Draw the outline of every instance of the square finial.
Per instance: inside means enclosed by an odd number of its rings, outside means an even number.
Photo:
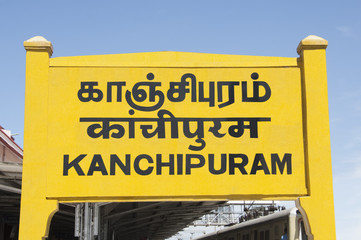
[[[41,36],[36,36],[34,37],[29,39],[24,42],[24,47],[26,50],[27,51],[44,51],[48,52],[50,58],[53,52],[53,47],[50,41]]]
[[[301,54],[302,51],[306,49],[326,49],[328,45],[328,41],[320,37],[313,35],[309,35],[309,36],[302,40],[301,41],[299,44],[297,48],[297,53],[300,54]]]

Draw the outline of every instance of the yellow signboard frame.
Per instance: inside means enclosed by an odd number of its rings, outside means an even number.
[[[326,60],[325,50],[327,46],[327,40],[314,36],[309,36],[300,42],[297,51],[300,58],[283,58],[244,56],[210,55],[188,53],[173,53],[131,54],[123,57],[119,55],[107,56],[91,56],[84,58],[72,57],[71,61],[60,58],[50,59],[53,50],[50,42],[41,37],[35,37],[23,43],[27,51],[26,58],[26,85],[24,155],[22,195],[20,227],[20,239],[40,239],[47,236],[52,215],[57,211],[59,202],[104,201],[157,201],[231,199],[242,200],[251,199],[258,200],[267,199],[282,200],[289,199],[296,200],[297,205],[306,221],[306,228],[309,239],[335,239],[332,181],[328,111]],[[49,101],[53,100],[49,93],[49,79],[53,77],[50,67],[59,66],[67,67],[78,66],[87,67],[104,66],[104,62],[110,66],[124,66],[139,67],[140,62],[151,68],[163,67],[209,67],[233,67],[264,68],[298,68],[300,73],[301,91],[301,134],[300,144],[304,151],[302,155],[304,159],[302,177],[304,183],[295,187],[300,190],[288,190],[284,193],[280,194],[269,193],[265,194],[261,190],[234,196],[220,195],[156,196],[129,197],[123,196],[116,197],[86,196],[74,196],[70,194],[62,196],[52,188],[57,187],[52,184],[52,172],[47,172],[51,168],[48,163],[52,150],[48,148],[49,135],[48,122],[54,120],[49,112]]]

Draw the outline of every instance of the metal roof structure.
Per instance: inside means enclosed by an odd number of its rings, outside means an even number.
[[[0,125],[0,216],[3,220],[0,232],[0,239],[16,239],[17,235],[19,219],[22,172],[22,166],[23,150],[15,142],[10,131],[4,130]]]
[[[279,212],[273,213],[269,215],[254,219],[244,222],[228,227],[212,233],[206,234],[200,237],[195,239],[196,240],[206,239],[212,236],[216,236],[220,234],[239,229],[254,225],[261,224],[266,222],[270,222],[276,219],[286,218],[290,215],[296,215],[298,211],[297,208],[292,208],[284,210],[283,210]]]
[[[192,222],[225,202],[147,202],[145,203],[113,203],[109,206],[105,206],[105,209],[109,209],[113,208],[105,218],[105,219],[109,220],[109,230],[114,230],[117,235],[122,236],[122,239],[126,240],[135,239],[150,239],[158,240],[165,239],[172,236]]]
[[[95,217],[99,219],[98,226],[99,230],[97,232],[98,239],[113,239],[132,240],[144,240],[148,239],[155,240],[162,240],[172,236],[203,215],[211,211],[218,206],[225,204],[227,202],[197,202],[191,201],[183,202],[176,201],[172,202],[123,202],[101,203],[92,203],[93,206],[98,206],[99,215]],[[62,237],[64,239],[73,239],[76,214],[76,204],[60,204],[59,211],[54,215],[50,229],[50,236]],[[91,219],[95,220],[93,215]]]
[[[23,151],[15,142],[11,135],[11,131],[4,130],[0,125],[0,192],[1,196],[0,201],[0,212],[4,210],[3,206],[8,206],[14,199],[20,199],[21,189],[22,165]],[[10,198],[12,201],[8,201]],[[7,207],[7,211],[9,210]]]

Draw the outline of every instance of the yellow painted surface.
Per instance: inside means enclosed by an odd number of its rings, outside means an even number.
[[[19,238],[24,240],[41,239],[47,235],[49,229],[51,217],[58,209],[58,205],[57,201],[46,199],[46,181],[45,168],[47,160],[47,146],[44,141],[47,137],[47,129],[46,125],[47,119],[47,102],[43,99],[47,99],[48,93],[47,89],[48,83],[48,70],[50,45],[46,41],[44,45],[40,43],[24,42],[26,49],[30,44],[31,50],[27,50],[26,59],[26,88],[25,119],[24,150],[22,189],[21,204]]]
[[[296,203],[302,214],[308,223],[308,229],[309,239],[332,239],[336,239],[332,179],[332,173],[330,141],[328,103],[327,88],[326,57],[325,49],[328,43],[324,39],[314,36],[309,36],[299,44],[298,51],[302,59],[302,63],[304,99],[304,134],[307,145],[306,151],[307,183],[309,192],[307,197],[299,198]]]
[[[302,117],[300,72],[298,68],[263,69],[259,68],[129,68],[62,68],[51,67],[49,79],[48,136],[48,154],[47,171],[48,181],[47,196],[53,198],[101,196],[108,197],[127,197],[134,196],[154,198],[196,197],[224,199],[233,198],[237,195],[259,194],[276,195],[306,195],[302,133]],[[156,89],[167,95],[170,82],[179,82],[183,74],[192,73],[208,87],[209,82],[245,81],[252,86],[253,81],[250,76],[254,72],[258,72],[261,79],[267,81],[272,90],[271,98],[265,102],[241,102],[241,86],[235,87],[236,102],[223,108],[209,106],[208,102],[190,102],[190,95],[182,102],[171,102],[166,99],[161,107],[157,110],[147,112],[136,110],[134,115],[129,114],[130,107],[123,96],[122,102],[107,102],[105,94],[101,102],[82,102],[77,98],[81,81],[94,81],[99,83],[98,87],[106,94],[107,82],[126,81],[123,92],[131,90],[136,82],[151,82],[145,78],[150,71],[156,76],[152,82],[159,82],[163,85]],[[213,126],[213,122],[204,122],[204,134],[205,148],[200,151],[192,151],[187,148],[191,145],[200,145],[195,142],[196,138],[186,138],[183,133],[183,122],[179,122],[179,138],[171,139],[170,123],[166,123],[165,138],[145,138],[142,134],[141,125],[150,124],[155,128],[157,123],[135,122],[135,139],[128,138],[128,122],[115,122],[125,127],[125,135],[119,139],[113,138],[105,139],[88,137],[87,128],[95,122],[80,122],[79,118],[158,118],[157,114],[161,110],[167,110],[177,118],[242,118],[255,117],[270,118],[270,122],[258,122],[258,138],[250,138],[249,129],[245,129],[244,133],[240,138],[231,137],[226,131],[237,122],[223,122],[219,133],[227,133],[223,138],[217,138],[207,130]],[[176,165],[174,175],[169,175],[169,168],[163,168],[161,176],[156,174],[156,163],[149,164],[143,159],[143,168],[154,167],[152,173],[147,176],[138,175],[131,166],[131,174],[126,176],[118,168],[115,176],[110,176],[110,154],[116,154],[124,161],[126,154],[130,154],[132,165],[136,156],[147,153],[156,162],[156,155],[161,154],[164,162],[169,162],[169,154],[199,154],[205,157],[206,162],[203,168],[193,168],[190,175],[182,174],[178,175]],[[278,153],[282,159],[285,153],[292,153],[292,174],[265,175],[263,171],[259,171],[254,175],[250,175],[254,156],[258,153],[264,154],[269,169],[271,170],[271,153]],[[249,162],[245,168],[248,174],[242,174],[237,168],[234,175],[229,175],[229,166],[224,174],[215,175],[208,172],[208,154],[213,154],[219,167],[221,154],[247,154]],[[66,153],[72,161],[81,154],[88,154],[79,164],[86,175],[94,155],[101,154],[108,173],[105,177],[101,172],[95,172],[93,176],[79,176],[73,168],[69,170],[69,176],[63,176],[63,157]],[[153,105],[143,101],[140,105]],[[192,129],[196,129],[194,121]],[[195,158],[192,162],[197,163]]]
[[[275,57],[253,56],[231,55],[181,52],[183,53],[168,51],[162,52],[134,53],[122,54],[100,55],[87,56],[59,57],[50,59],[49,66],[54,67],[117,67],[193,67],[252,67],[256,66],[261,67],[285,67],[283,66],[298,67],[297,58]]]
[[[105,55],[99,56],[65,57],[49,59],[52,49],[50,42],[37,39],[24,43],[27,52],[24,169],[20,235],[20,239],[39,239],[47,234],[47,223],[57,208],[57,202],[104,201],[193,200],[297,199],[304,216],[310,224],[308,231],[316,239],[335,239],[334,227],[331,162],[330,158],[325,55],[325,42],[315,37],[303,40],[298,48],[301,58],[262,57],[170,52]],[[245,88],[248,96],[252,98],[254,82],[262,82],[270,88],[260,87],[259,97],[271,92],[266,100],[257,102],[245,101]],[[168,94],[171,84],[179,86],[184,75],[188,91],[183,99],[174,101],[179,95]],[[241,135],[233,132],[238,122],[249,125],[257,119],[257,137],[252,135],[248,126]],[[184,130],[189,121],[191,133],[197,129],[196,121],[203,123],[204,136],[199,140]],[[276,154],[281,160],[288,158],[292,164],[290,173],[286,163],[282,174],[279,168],[272,169]],[[162,112],[165,123],[164,138],[160,133],[148,138],[142,130],[151,132],[162,123]],[[210,170],[210,158],[214,154],[215,170],[220,170],[222,156],[227,157],[225,170],[216,174]],[[218,85],[234,84],[234,103],[226,105],[229,96],[227,86],[218,92]],[[214,104],[201,99],[199,88],[204,85],[204,98],[208,97],[214,83]],[[130,168],[128,172],[115,165],[115,173],[111,166],[115,155]],[[174,172],[163,166],[160,173],[157,169],[160,157],[164,165],[174,157]],[[120,98],[117,99],[115,86],[111,88],[112,97],[108,99],[110,84],[122,84]],[[109,138],[105,132],[107,120],[111,127],[119,127],[124,133],[117,136],[117,130],[109,130]],[[230,163],[232,155],[237,166],[243,161],[244,168],[235,167],[232,174]],[[95,89],[94,98],[90,99],[86,87],[90,85]],[[134,136],[130,136],[131,125],[134,121]],[[38,212],[36,223],[29,220]],[[250,77],[255,72],[259,77],[255,80]],[[169,127],[177,123],[178,131]],[[155,96],[153,100],[149,98],[152,90]],[[175,131],[179,135],[170,137]],[[133,90],[140,85],[140,91]],[[197,80],[192,82],[191,75]]]

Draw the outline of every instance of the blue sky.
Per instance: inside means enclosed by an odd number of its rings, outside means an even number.
[[[0,7],[0,125],[20,135],[15,140],[22,146],[23,131],[25,76],[25,52],[22,42],[38,34],[53,42],[54,50],[53,57],[63,56],[162,51],[177,51],[270,56],[297,57],[296,48],[300,40],[311,34],[320,36],[328,40],[327,57],[331,138],[337,235],[337,239],[357,239],[361,223],[361,186],[361,126],[359,117],[361,117],[361,69],[360,65],[361,47],[361,1],[201,1],[155,1],[4,1],[0,0]]]

